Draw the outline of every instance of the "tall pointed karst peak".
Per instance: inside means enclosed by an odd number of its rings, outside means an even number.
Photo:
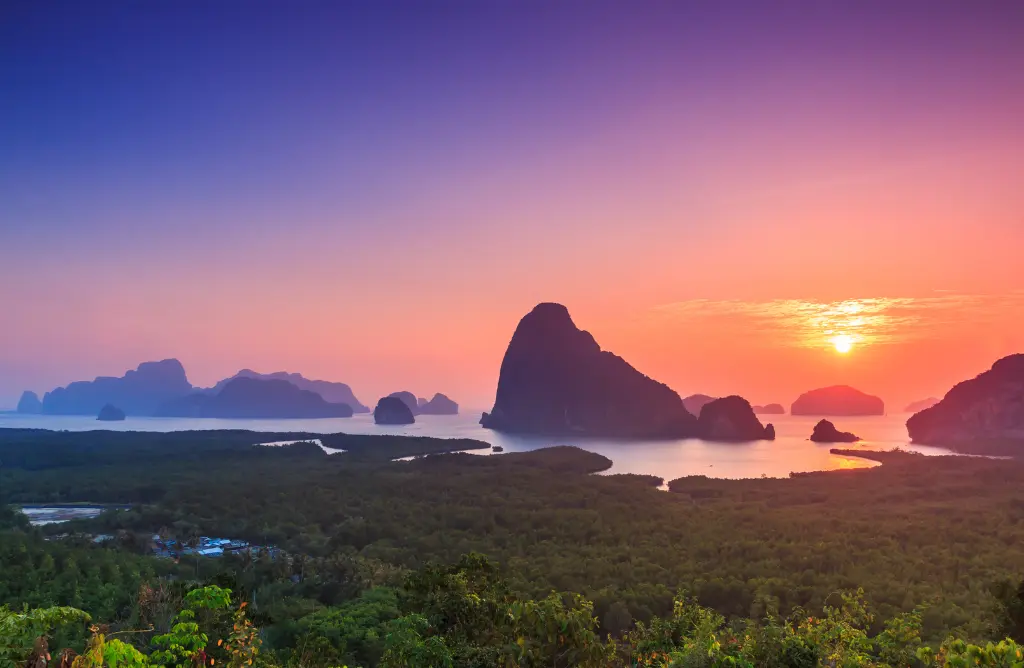
[[[522,318],[513,335],[502,362],[493,411],[483,414],[481,422],[485,427],[511,432],[567,435],[571,434],[646,438],[693,436],[697,419],[686,410],[679,395],[665,385],[649,378],[612,353],[603,351],[592,336],[575,325],[566,306],[554,303],[541,303]]]

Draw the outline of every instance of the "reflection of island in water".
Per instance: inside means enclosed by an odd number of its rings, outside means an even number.
[[[109,508],[102,506],[87,506],[78,505],[74,506],[23,506],[21,509],[24,514],[29,517],[30,523],[35,526],[60,523],[78,519],[90,519],[96,517]]]

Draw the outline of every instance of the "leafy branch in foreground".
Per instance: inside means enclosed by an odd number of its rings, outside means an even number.
[[[347,665],[384,668],[898,668],[1024,668],[1024,649],[1012,639],[979,643],[952,636],[934,647],[922,641],[922,607],[878,623],[862,590],[835,592],[817,616],[798,609],[784,618],[769,604],[762,619],[728,621],[722,614],[688,596],[677,596],[670,615],[637,624],[617,637],[602,635],[592,602],[579,595],[554,592],[540,599],[518,596],[505,581],[496,565],[478,554],[469,554],[452,566],[429,566],[411,574],[402,589],[377,589],[356,607],[320,609],[301,628],[301,650],[285,653],[261,653],[261,633],[246,614],[247,604],[233,605],[230,589],[211,585],[188,591],[169,631],[135,646],[116,637],[102,626],[90,626],[92,634],[80,656],[67,648],[51,657],[47,642],[56,628],[90,622],[88,614],[71,608],[48,608],[15,612],[0,608],[0,668],[139,668],[153,666],[196,668],[203,666],[317,668]]]

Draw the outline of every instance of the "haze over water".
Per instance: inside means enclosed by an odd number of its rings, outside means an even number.
[[[415,424],[404,426],[375,426],[371,415],[363,414],[348,418],[301,420],[241,420],[128,417],[124,422],[100,423],[88,416],[51,416],[0,414],[0,428],[25,427],[75,431],[106,429],[121,431],[165,431],[220,429],[237,429],[323,433],[388,434],[450,438],[472,438],[503,447],[505,452],[527,451],[554,445],[574,445],[610,458],[614,465],[608,473],[653,474],[667,481],[687,475],[700,475],[723,478],[784,477],[793,472],[862,468],[876,465],[868,460],[831,455],[829,450],[834,447],[873,450],[887,450],[897,447],[929,454],[952,454],[945,449],[909,444],[905,425],[906,415],[833,418],[839,428],[857,433],[864,440],[856,444],[816,444],[807,439],[819,418],[787,415],[769,417],[776,428],[777,440],[742,443],[725,443],[691,439],[655,441],[629,441],[612,439],[518,436],[481,428],[478,424],[480,411],[466,411],[456,416],[418,416]]]

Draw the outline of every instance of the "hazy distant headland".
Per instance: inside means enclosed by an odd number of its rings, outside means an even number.
[[[429,400],[425,400],[421,398],[418,401],[418,410],[419,414],[430,415],[457,415],[459,411],[459,404],[442,393],[435,393],[433,397]]]
[[[167,401],[156,409],[154,417],[184,417],[249,419],[278,418],[282,419],[307,418],[348,417],[353,416],[353,409],[346,404],[328,402],[315,392],[298,388],[288,381],[279,379],[264,379],[241,376],[228,381],[216,392],[196,392]]]
[[[909,413],[916,413],[931,407],[940,402],[940,399],[933,397],[929,397],[929,398],[913,402],[909,404],[904,408],[904,412]]]
[[[34,392],[25,391],[18,405],[18,412],[27,414],[40,413],[47,415],[98,415],[105,406],[115,407],[126,415],[140,417],[283,418],[349,417],[355,412],[369,412],[368,408],[358,401],[348,384],[306,378],[298,373],[277,372],[265,375],[246,368],[206,389],[194,387],[188,380],[183,365],[175,358],[156,362],[145,362],[121,377],[99,377],[92,381],[77,381],[46,393],[41,401]]]
[[[407,391],[397,391],[388,395],[388,397],[398,399],[404,403],[408,407],[410,414],[415,415],[418,413],[418,399],[414,393]]]
[[[358,400],[349,385],[339,382],[306,379],[301,373],[276,372],[263,374],[249,369],[242,369],[232,377],[221,380],[209,391],[218,392],[228,383],[236,378],[243,377],[267,380],[284,380],[301,389],[314,392],[330,403],[336,403],[346,404],[352,409],[353,413],[368,413],[370,409]]]
[[[696,416],[699,416],[702,409],[705,405],[717,399],[716,397],[698,393],[683,398],[683,404],[687,411]]]
[[[180,362],[174,358],[156,362],[144,362],[134,370],[128,370],[123,377],[99,377],[92,381],[79,381],[46,393],[42,401],[42,413],[52,415],[97,415],[106,404],[113,404],[129,415],[153,415],[157,408],[166,401],[188,394],[193,389]]]
[[[416,397],[414,393],[407,391],[396,391],[387,396],[401,400],[409,409],[412,415],[457,415],[459,411],[458,404],[442,393],[437,393],[429,400],[422,397]]]
[[[698,393],[683,398],[683,402],[688,411],[699,417],[705,406],[718,400],[716,397]],[[764,405],[750,405],[754,414],[772,414],[781,415],[785,414],[785,409],[782,405],[775,403]]]

